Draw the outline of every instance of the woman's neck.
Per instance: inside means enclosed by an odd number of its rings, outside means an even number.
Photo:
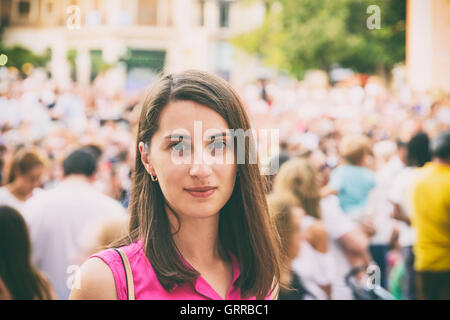
[[[13,183],[6,185],[6,187],[11,193],[14,197],[20,201],[25,202],[29,197],[31,195],[24,192],[13,182]]]
[[[179,217],[181,225],[179,232],[174,235],[174,241],[183,258],[189,262],[193,266],[214,264],[214,263],[221,259],[219,249],[218,229],[219,217],[220,216],[216,215],[208,218]],[[173,231],[178,230],[178,223],[172,213],[169,213],[169,218]]]

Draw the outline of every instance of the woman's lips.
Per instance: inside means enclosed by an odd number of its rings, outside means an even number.
[[[197,190],[193,190],[185,189],[189,194],[196,198],[207,198],[209,197],[215,192],[216,188],[211,188],[203,191]]]

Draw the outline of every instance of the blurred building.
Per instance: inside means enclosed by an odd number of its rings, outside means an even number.
[[[438,89],[450,92],[450,1],[446,0],[408,0],[407,7],[407,66],[408,80],[413,89],[424,91],[430,89]]]
[[[50,48],[53,56],[49,67],[53,77],[60,83],[67,83],[70,77],[84,84],[89,83],[101,69],[101,65],[115,64],[119,60],[127,75],[128,83],[148,82],[148,78],[164,69],[171,72],[192,68],[207,70],[239,83],[247,75],[241,73],[243,66],[250,70],[253,62],[251,58],[235,51],[229,40],[233,35],[259,26],[264,19],[265,9],[264,5],[258,1],[218,0],[1,0],[0,14],[4,27],[3,42],[7,45],[20,44],[38,53]]]

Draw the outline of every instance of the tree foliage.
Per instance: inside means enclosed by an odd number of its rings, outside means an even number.
[[[333,65],[337,64],[354,69],[355,71],[371,73],[382,70],[388,71],[398,62],[405,61],[405,38],[406,0],[268,0],[264,0],[267,10],[264,22],[259,28],[250,32],[238,36],[232,41],[236,46],[261,57],[265,63],[287,71],[300,79],[307,69],[321,69],[329,71]],[[377,5],[380,9],[380,29],[368,29],[366,22],[373,13],[367,13],[367,8],[371,5]]]
[[[15,67],[20,70],[22,66],[26,63],[30,63],[36,67],[45,67],[51,58],[51,50],[47,49],[43,54],[37,54],[24,47],[17,45],[10,47],[5,47],[0,42],[0,54],[4,54],[8,57],[8,61],[6,65],[8,67]]]

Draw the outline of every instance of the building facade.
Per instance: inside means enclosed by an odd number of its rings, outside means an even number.
[[[229,40],[236,34],[258,27],[264,19],[265,9],[261,3],[235,0],[1,0],[0,15],[5,30],[2,41],[7,45],[20,44],[38,53],[50,48],[52,53],[50,68],[53,77],[60,83],[67,83],[71,76],[83,84],[88,84],[96,74],[95,61],[100,58],[103,63],[113,64],[123,60],[128,77],[136,79],[148,77],[162,71],[175,72],[191,68],[206,70],[220,75],[237,83],[243,82],[251,75],[240,72],[243,66],[256,68],[255,59],[235,51]],[[70,52],[74,54],[76,63],[72,67],[67,58]]]
[[[431,89],[436,89],[450,92],[450,1],[446,0],[408,0],[407,7],[407,40],[406,61],[408,82],[413,89],[420,91],[425,91]]]

